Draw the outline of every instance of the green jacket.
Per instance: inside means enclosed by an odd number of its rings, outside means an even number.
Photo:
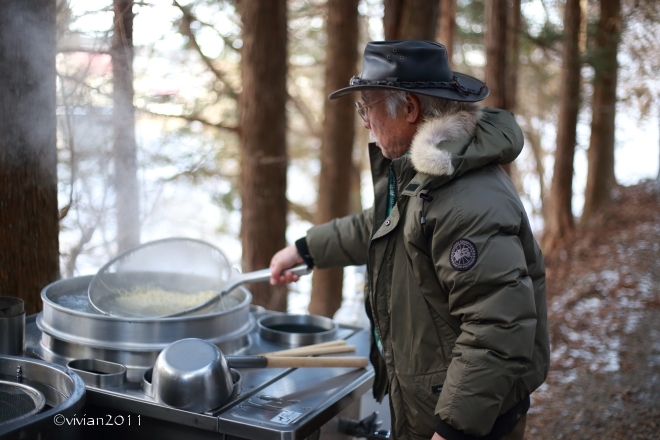
[[[496,419],[540,386],[547,376],[549,362],[544,263],[516,189],[499,164],[511,162],[522,151],[523,134],[509,112],[485,108],[477,114],[463,114],[426,121],[419,128],[409,154],[394,160],[385,159],[375,145],[369,145],[375,195],[374,208],[309,229],[306,241],[317,268],[367,264],[368,272],[367,313],[383,341],[384,357],[372,346],[372,359],[376,372],[374,395],[380,400],[389,391],[392,413],[392,428],[395,439],[431,438],[438,420],[468,434],[483,436],[490,432]],[[386,218],[389,170],[396,174],[397,202],[390,215]]]

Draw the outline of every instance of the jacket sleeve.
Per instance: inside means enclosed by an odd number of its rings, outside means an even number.
[[[434,214],[439,217],[434,226],[431,251],[438,277],[445,291],[449,293],[449,312],[461,322],[460,328],[447,374],[436,408],[436,414],[442,421],[467,434],[482,436],[488,434],[501,411],[506,396],[513,391],[518,375],[531,364],[536,330],[536,310],[532,281],[528,273],[523,247],[519,238],[520,228],[526,226],[526,218],[522,207],[513,194],[501,185],[486,186],[469,184],[453,187],[453,201]],[[473,262],[469,254],[472,250],[476,250]],[[452,252],[455,258],[452,265]]]
[[[371,233],[372,217],[372,209],[368,209],[359,214],[343,217],[311,228],[307,233],[306,239],[308,248],[317,268],[341,267],[366,264],[367,258],[367,249]]]

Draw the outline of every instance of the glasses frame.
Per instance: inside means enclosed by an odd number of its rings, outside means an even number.
[[[358,114],[363,120],[363,121],[367,123],[368,109],[374,105],[388,98],[392,94],[387,94],[387,95],[379,99],[368,104],[365,104],[361,101],[356,101],[355,104],[356,110]]]

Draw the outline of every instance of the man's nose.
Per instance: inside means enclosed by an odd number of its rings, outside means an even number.
[[[368,129],[372,129],[371,128],[368,116],[364,119],[363,120],[363,124],[364,128]]]

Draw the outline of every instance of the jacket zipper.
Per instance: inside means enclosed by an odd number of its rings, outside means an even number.
[[[373,279],[371,275],[369,262],[371,258],[367,257],[367,272],[369,275],[369,282],[370,294],[373,299],[372,306],[372,315],[374,322],[381,344],[383,343],[382,332],[379,325],[379,321],[377,316],[378,312],[376,301],[377,301],[373,285]],[[390,185],[392,181],[392,175],[394,182],[394,190],[392,208],[396,205],[398,198],[398,190],[396,173],[394,170],[393,163],[390,163],[389,168],[387,196],[387,200],[386,213],[389,208]],[[369,253],[374,233],[375,223],[376,222],[372,221],[371,233],[370,236],[368,252]],[[383,352],[385,351],[385,347],[383,344]],[[374,212],[374,218],[375,216],[375,210]]]

